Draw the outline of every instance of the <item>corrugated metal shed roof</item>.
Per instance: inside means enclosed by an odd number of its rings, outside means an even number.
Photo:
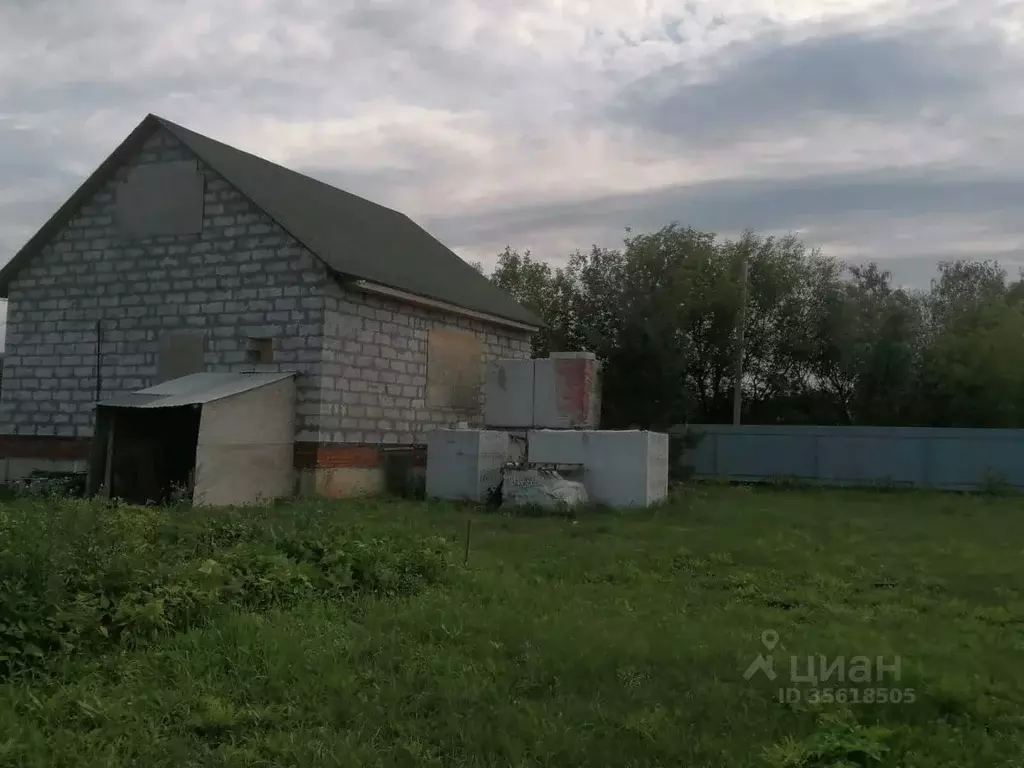
[[[202,404],[226,398],[292,377],[295,372],[253,373],[227,373],[203,372],[185,376],[128,394],[101,401],[98,405],[102,407],[141,408],[163,408]]]

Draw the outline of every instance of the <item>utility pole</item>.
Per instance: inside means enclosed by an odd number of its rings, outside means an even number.
[[[744,340],[747,298],[748,268],[748,255],[745,247],[741,254],[740,277],[740,303],[737,315],[735,334],[736,341],[734,367],[733,420],[733,426],[739,426],[741,422]]]

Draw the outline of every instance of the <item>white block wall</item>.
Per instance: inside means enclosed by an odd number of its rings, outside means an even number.
[[[454,501],[460,500],[480,502],[485,501],[488,493],[500,483],[502,470],[509,460],[510,450],[508,433],[495,431],[466,429],[444,429],[427,432],[427,462],[426,497]]]
[[[499,359],[490,363],[486,372],[484,386],[484,424],[489,427],[520,428],[534,427],[534,359]]]
[[[568,430],[533,430],[528,433],[528,458],[530,462],[550,464],[581,464],[584,468],[584,484],[591,499],[598,503],[614,507],[645,507],[665,499],[668,492],[668,434],[635,430],[612,431]]]

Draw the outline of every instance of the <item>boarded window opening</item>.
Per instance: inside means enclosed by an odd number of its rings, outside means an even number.
[[[159,383],[195,373],[203,372],[205,368],[205,332],[196,330],[180,330],[167,333],[161,338],[157,375],[157,383]]]
[[[273,348],[272,339],[268,338],[249,338],[246,353],[246,359],[249,364],[270,364],[273,360]]]
[[[198,234],[202,232],[204,209],[205,180],[195,161],[185,161],[144,165],[131,168],[126,179],[118,186],[115,207],[115,223],[120,236],[129,239],[176,235]]]
[[[474,413],[480,409],[483,372],[483,348],[480,340],[474,333],[448,328],[436,328],[429,331],[427,370],[427,406],[433,408],[445,408],[463,412]]]

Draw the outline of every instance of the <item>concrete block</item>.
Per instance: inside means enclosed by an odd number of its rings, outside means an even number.
[[[532,426],[540,428],[561,429],[587,428],[594,429],[599,426],[600,410],[599,364],[594,358],[558,358],[552,357],[532,361],[534,365],[534,400]]]
[[[526,428],[534,425],[534,360],[500,359],[491,362],[487,367],[484,384],[484,422],[487,426],[511,428]]]
[[[666,498],[668,491],[668,434],[636,430],[621,431],[596,431],[585,433],[587,443],[584,481],[591,499],[608,506],[631,508],[648,506]]]
[[[668,490],[668,434],[636,430],[614,431],[582,430],[532,430],[527,433],[527,454],[529,462],[549,464],[582,464],[584,468],[583,480],[591,500],[614,507],[645,507],[666,498]]]
[[[585,464],[587,459],[587,449],[589,444],[587,440],[588,432],[576,430],[532,430],[527,433],[527,455],[530,462],[549,464]]]
[[[500,483],[502,470],[509,460],[510,453],[508,433],[488,430],[450,429],[431,430],[427,435],[427,468],[426,493],[428,497],[448,500],[485,501],[490,491]]]

